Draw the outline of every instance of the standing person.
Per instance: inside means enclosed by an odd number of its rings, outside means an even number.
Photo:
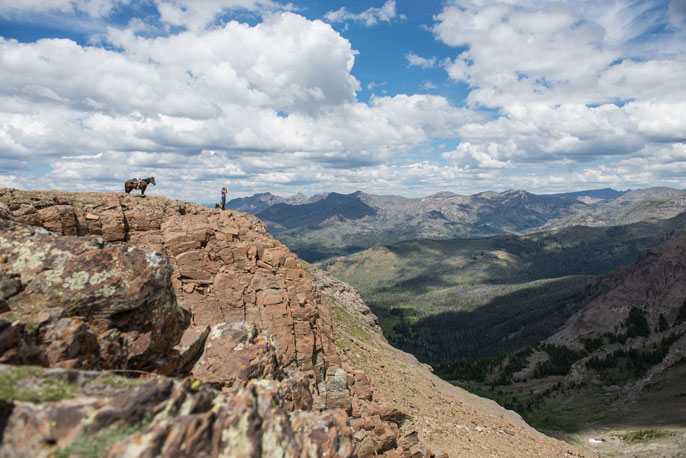
[[[221,209],[224,210],[226,201],[227,189],[226,187],[222,187],[221,192]]]

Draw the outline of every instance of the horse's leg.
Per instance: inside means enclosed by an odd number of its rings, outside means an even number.
[[[144,194],[147,187],[147,185],[143,184],[145,185],[141,186],[141,194],[144,198]]]

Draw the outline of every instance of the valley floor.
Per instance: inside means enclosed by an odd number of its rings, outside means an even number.
[[[601,428],[584,430],[574,436],[575,443],[602,456],[621,458],[650,457],[686,457],[686,427],[680,426],[664,425],[658,430],[638,430],[646,432],[655,431],[665,436],[652,439],[626,440],[621,438],[638,432],[633,428]]]
[[[508,407],[515,407],[529,424],[542,432],[603,456],[612,457],[686,457],[686,387],[682,384],[686,373],[686,362],[674,365],[632,397],[626,388],[617,386],[605,387],[589,383],[580,385],[567,382],[564,377],[551,377],[492,388],[473,382],[459,384],[474,394],[495,400]],[[530,410],[525,407],[532,401],[535,407]]]

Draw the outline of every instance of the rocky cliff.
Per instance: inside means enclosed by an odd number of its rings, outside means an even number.
[[[438,444],[451,456],[560,456],[577,453],[573,448],[532,431],[516,416],[491,405],[480,407],[479,400],[436,379],[420,364],[388,347],[368,311],[349,288],[311,269],[268,233],[264,225],[252,215],[212,209],[160,197],[89,193],[29,192],[0,189],[0,364],[0,456],[180,456],[191,452],[197,456],[407,456],[439,456]],[[401,388],[412,378],[414,394],[385,389],[397,379]],[[351,358],[349,336],[369,355]],[[371,332],[375,337],[368,342],[358,338]],[[386,361],[373,368],[367,363],[377,359]],[[423,404],[415,412],[410,402]]]

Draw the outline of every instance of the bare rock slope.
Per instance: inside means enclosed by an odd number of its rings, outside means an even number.
[[[0,455],[19,456],[79,455],[84,456],[179,456],[192,449],[197,456],[403,456],[439,456],[436,446],[452,456],[581,456],[573,447],[532,431],[516,416],[438,380],[414,359],[388,346],[359,302],[349,300],[353,292],[332,280],[323,281],[285,247],[268,234],[264,225],[252,215],[216,210],[160,197],[92,193],[30,192],[2,189],[0,193],[0,363],[10,364],[0,366]],[[351,339],[361,338],[361,351],[371,352],[366,357],[350,355]],[[139,378],[114,376],[119,371]]]

